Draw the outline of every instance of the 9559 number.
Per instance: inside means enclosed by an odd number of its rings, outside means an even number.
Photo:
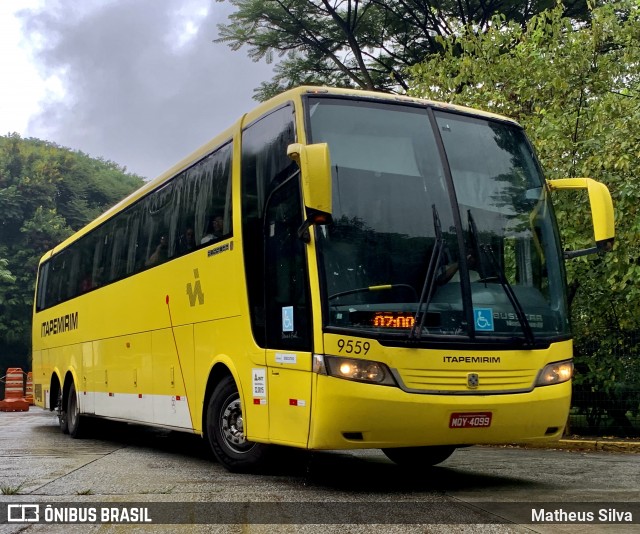
[[[338,348],[338,352],[344,354],[351,354],[358,355],[362,354],[367,355],[370,349],[370,343],[365,341],[366,342],[359,341],[347,340],[340,338],[337,342]]]

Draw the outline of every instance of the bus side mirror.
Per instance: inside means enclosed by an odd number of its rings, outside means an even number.
[[[588,193],[593,223],[594,235],[596,246],[591,248],[573,251],[564,251],[565,258],[572,258],[589,254],[608,251],[612,249],[615,234],[613,205],[610,193],[607,187],[603,184],[589,178],[569,178],[569,179],[547,180],[550,191],[559,190],[586,189]]]
[[[298,236],[307,242],[309,241],[308,229],[311,225],[331,223],[332,203],[332,182],[330,158],[328,145],[324,143],[306,145],[295,143],[288,146],[287,155],[297,163],[301,171],[301,180],[303,197],[306,210],[306,219],[298,231]]]

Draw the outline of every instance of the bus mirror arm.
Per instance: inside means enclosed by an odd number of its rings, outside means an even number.
[[[593,222],[595,247],[572,251],[568,250],[564,251],[564,258],[568,259],[612,250],[615,236],[613,203],[608,188],[603,184],[589,178],[569,178],[567,179],[547,180],[549,191],[587,189]]]
[[[312,208],[306,207],[307,217],[297,231],[298,237],[306,243],[310,243],[310,235],[309,230],[310,226],[320,224],[318,225],[331,224],[332,222],[332,215],[312,209]]]
[[[299,143],[295,143],[288,146],[287,155],[299,165],[300,169],[302,194],[306,211],[306,218],[298,230],[298,236],[306,243],[310,242],[309,227],[318,224],[330,224],[332,220],[332,180],[329,150],[327,143],[321,143],[306,145]]]
[[[602,253],[607,252],[611,250],[613,245],[613,239],[597,243],[597,246],[584,249],[574,250],[567,250],[563,251],[563,255],[565,259],[572,259],[578,257],[589,255],[597,253]]]

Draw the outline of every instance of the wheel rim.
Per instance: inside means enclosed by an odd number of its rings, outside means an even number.
[[[240,400],[237,393],[228,398],[224,405],[222,412],[221,410],[219,425],[221,435],[226,446],[234,452],[242,454],[248,452],[255,444],[247,440],[244,435],[244,425]]]
[[[68,423],[71,428],[74,428],[77,420],[78,410],[77,401],[75,391],[71,391],[70,394],[68,414]]]

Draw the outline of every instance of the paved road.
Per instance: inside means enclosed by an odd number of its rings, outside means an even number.
[[[450,532],[454,523],[458,532],[640,532],[640,504],[634,506],[634,525],[532,524],[526,518],[531,512],[524,503],[539,503],[538,508],[568,509],[594,501],[603,505],[585,505],[597,516],[601,508],[609,511],[615,502],[640,503],[640,455],[615,453],[488,447],[474,447],[458,450],[450,459],[424,476],[398,468],[379,451],[364,451],[308,453],[279,449],[274,465],[259,475],[230,474],[212,460],[199,437],[128,425],[105,425],[92,439],[74,440],[58,432],[56,417],[35,407],[29,413],[0,413],[0,486],[5,494],[18,490],[16,495],[0,495],[0,503],[74,503],[86,506],[118,502],[145,503],[152,507],[152,517],[185,514],[195,523],[202,521],[202,514],[231,514],[232,524],[202,525],[46,525],[0,524],[0,532],[148,532],[152,531],[253,532]],[[443,523],[430,524],[429,518],[438,516]],[[399,524],[373,525],[373,520],[383,523],[395,522]],[[269,503],[266,509],[251,503]],[[283,521],[283,525],[265,524],[275,521]],[[238,512],[247,518],[238,521]],[[307,524],[315,521],[332,524]]]

